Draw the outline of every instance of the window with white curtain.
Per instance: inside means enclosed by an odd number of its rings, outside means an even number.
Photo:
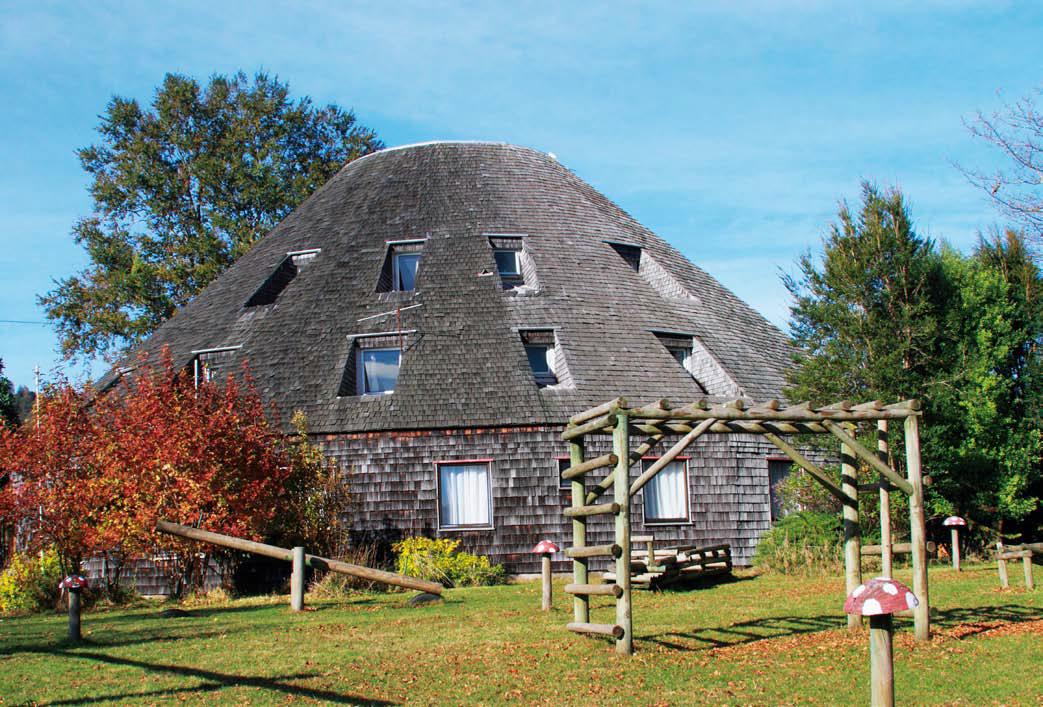
[[[489,462],[447,463],[438,465],[439,494],[439,527],[444,528],[487,527],[492,526]]]
[[[687,461],[675,460],[664,467],[643,488],[644,517],[645,523],[689,522],[688,495]],[[656,460],[644,460],[644,466],[647,470]]]

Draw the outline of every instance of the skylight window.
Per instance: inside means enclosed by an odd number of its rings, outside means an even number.
[[[558,354],[554,332],[550,330],[531,330],[520,332],[527,359],[535,381],[540,388],[558,384]]]
[[[377,287],[377,292],[409,292],[416,290],[417,276],[420,269],[421,253],[424,243],[423,239],[414,241],[403,241],[389,242],[386,256]]]

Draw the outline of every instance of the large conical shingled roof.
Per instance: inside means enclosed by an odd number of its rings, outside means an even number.
[[[246,358],[259,390],[285,413],[303,409],[314,433],[375,430],[561,423],[571,414],[619,395],[634,403],[662,398],[684,402],[704,395],[700,387],[676,362],[652,331],[688,333],[697,337],[698,365],[708,372],[703,383],[711,394],[765,399],[780,396],[791,351],[783,334],[723,286],[546,153],[506,144],[445,141],[388,149],[350,163],[141,345],[149,353],[168,345],[177,365],[189,365],[198,350],[237,346],[231,364]],[[338,396],[354,335],[395,330],[416,330],[403,356],[396,392],[387,396]],[[500,288],[488,234],[522,234],[538,280],[538,290],[524,297]],[[569,371],[564,385],[537,388],[529,368],[518,330],[554,328]],[[415,292],[376,292],[389,241],[425,239]],[[322,249],[270,305],[243,306],[291,251]],[[644,260],[638,273],[607,241],[641,247]],[[397,315],[375,316],[417,304]]]

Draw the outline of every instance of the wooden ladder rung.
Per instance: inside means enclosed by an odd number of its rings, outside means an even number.
[[[623,595],[623,588],[617,584],[606,583],[602,584],[567,584],[564,589],[567,594],[582,595],[612,596],[618,599]]]
[[[620,509],[620,505],[616,503],[604,503],[606,504],[588,505],[566,508],[562,513],[567,517],[581,517],[610,514],[617,514]]]
[[[623,638],[625,632],[622,626],[611,624],[598,624],[590,623],[572,622],[567,625],[568,630],[578,633],[607,636],[617,639]]]
[[[562,472],[561,476],[563,480],[570,480],[584,475],[593,470],[609,466],[615,466],[618,461],[618,457],[614,454],[610,453],[582,462],[575,466],[571,466]]]
[[[622,555],[622,548],[616,544],[591,546],[567,548],[565,552],[566,556],[570,558],[609,557],[618,558]]]

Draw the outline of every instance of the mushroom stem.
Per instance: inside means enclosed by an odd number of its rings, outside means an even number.
[[[894,701],[893,651],[892,646],[893,623],[891,614],[870,616],[870,623],[871,703],[873,707],[893,707]]]
[[[551,556],[549,553],[542,553],[542,605],[541,607],[543,611],[550,611],[552,604],[552,587]]]
[[[954,569],[961,572],[960,559],[959,532],[957,526],[952,526],[951,531],[952,559]]]
[[[68,639],[73,642],[77,642],[81,640],[81,605],[80,590],[75,588],[70,588],[68,591],[69,598],[68,615]]]

